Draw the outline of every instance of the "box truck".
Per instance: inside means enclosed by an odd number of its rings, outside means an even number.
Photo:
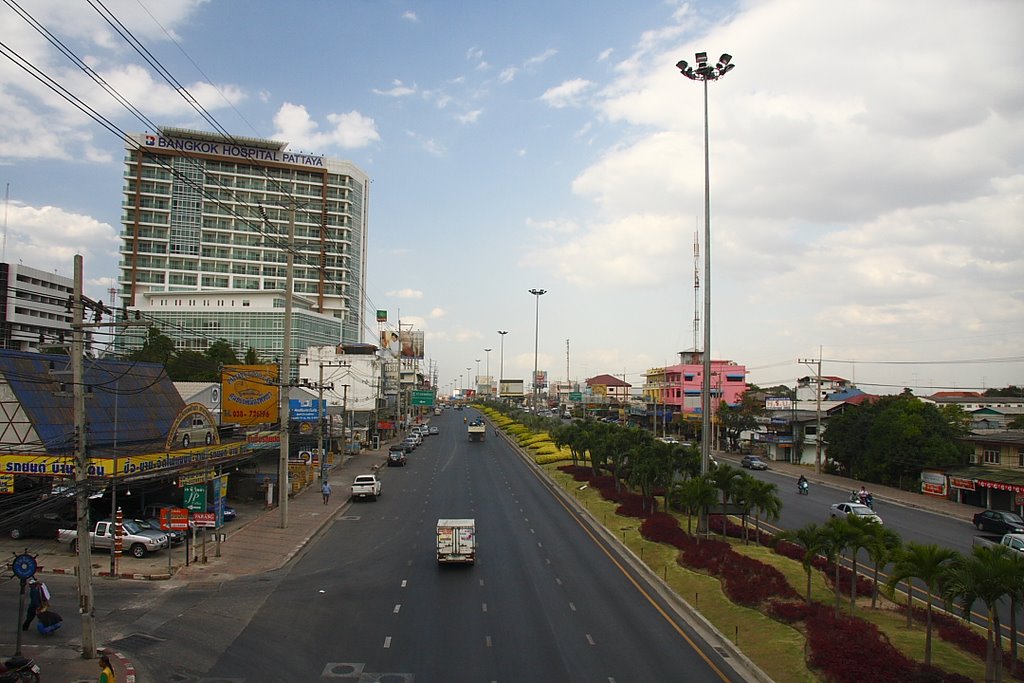
[[[439,564],[450,563],[466,563],[471,564],[475,563],[476,546],[475,519],[446,519],[442,518],[437,521],[437,560]]]

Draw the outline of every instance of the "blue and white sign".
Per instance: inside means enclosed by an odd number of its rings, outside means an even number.
[[[326,415],[327,403],[325,400],[303,400],[289,399],[289,405],[290,415],[291,419],[301,421],[315,421]]]

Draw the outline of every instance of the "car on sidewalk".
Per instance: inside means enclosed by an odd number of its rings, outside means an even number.
[[[1015,513],[1007,511],[991,510],[986,510],[973,515],[973,525],[979,530],[995,534],[1024,533],[1024,519]]]

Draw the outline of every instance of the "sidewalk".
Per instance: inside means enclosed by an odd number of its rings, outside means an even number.
[[[245,516],[221,529],[227,535],[218,558],[214,556],[214,545],[208,542],[206,563],[194,563],[184,566],[184,551],[180,548],[173,549],[170,572],[166,552],[156,553],[144,559],[122,558],[118,574],[123,579],[189,581],[223,580],[280,568],[296,555],[326,524],[349,503],[351,480],[358,474],[374,472],[386,463],[387,449],[385,444],[380,450],[365,450],[356,455],[347,455],[342,463],[334,467],[328,476],[333,492],[327,505],[323,503],[319,485],[312,484],[289,499],[287,528],[281,528],[281,513],[277,507],[267,510],[255,506],[244,512]],[[79,642],[61,639],[60,632],[44,640],[31,629],[22,647],[23,655],[35,659],[42,671],[42,680],[75,683],[96,681],[100,672],[97,659],[82,659]],[[39,574],[76,574],[77,557],[52,541],[32,542],[0,540],[0,552],[16,547],[19,551],[30,545],[32,554],[38,553]],[[131,662],[113,651],[108,651],[119,683],[138,683]],[[92,563],[94,576],[110,576],[108,555],[97,552]],[[64,619],[77,619],[78,614],[66,614]]]
[[[973,515],[983,509],[940,498],[864,482],[836,475],[826,474],[815,474],[813,465],[799,465],[791,463],[766,460],[771,471],[791,477],[796,480],[802,473],[812,486],[817,485],[829,486],[838,490],[836,502],[847,501],[850,492],[859,489],[863,483],[876,500],[918,509],[926,510],[971,523]],[[738,467],[742,456],[734,453],[715,452],[715,459]]]

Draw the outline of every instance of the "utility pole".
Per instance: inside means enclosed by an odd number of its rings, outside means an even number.
[[[801,359],[797,361],[810,366],[816,366],[815,386],[816,388],[816,422],[815,445],[816,449],[815,468],[816,474],[821,474],[822,462],[821,435],[821,404],[822,382],[821,374],[822,354],[822,350],[819,345],[819,355],[818,359]]]
[[[288,528],[288,498],[290,486],[288,485],[289,435],[290,408],[289,397],[291,365],[291,346],[294,268],[294,241],[296,204],[292,201],[288,206],[289,213],[288,232],[286,248],[286,269],[285,306],[283,326],[283,338],[280,385],[280,418],[279,440],[280,446],[278,479],[280,518],[280,528]]]
[[[347,399],[349,384],[342,384],[343,390],[342,430],[342,438],[341,443],[342,449],[341,457],[343,463],[347,450],[347,432],[348,424],[347,403]]]
[[[89,467],[86,436],[87,428],[85,409],[83,319],[83,256],[76,254],[74,258],[74,274],[72,312],[72,350],[71,354],[72,370],[75,447],[75,485],[77,516],[78,576],[79,608],[82,624],[82,657],[88,659],[96,657],[96,646],[91,561],[91,556],[88,471]]]

